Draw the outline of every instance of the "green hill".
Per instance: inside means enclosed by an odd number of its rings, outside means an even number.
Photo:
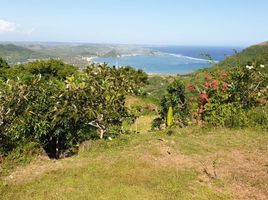
[[[247,66],[245,65],[250,64],[255,61],[258,65],[261,64],[265,65],[266,67],[264,68],[266,73],[268,73],[268,42],[262,42],[264,43],[257,44],[249,47],[240,52],[228,57],[224,60],[219,63],[215,63],[212,67],[200,69],[188,75],[182,77],[184,78],[186,83],[192,82],[193,83],[200,83],[204,80],[204,75],[208,73],[216,73],[222,70],[226,70],[227,71],[231,68],[239,65],[242,66]]]
[[[249,62],[255,61],[262,64],[267,65],[268,63],[268,42],[264,42],[259,44],[251,46],[247,48],[241,52],[229,57],[220,63],[219,64],[220,67],[229,67],[234,65],[238,62],[243,65],[245,65]]]
[[[41,55],[27,48],[19,46],[12,44],[0,44],[0,57],[4,58],[6,60],[11,64],[14,64],[18,62],[24,62],[28,60],[29,59],[40,57]]]

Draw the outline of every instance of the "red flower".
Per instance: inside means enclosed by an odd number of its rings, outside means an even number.
[[[195,89],[195,85],[191,83],[190,82],[187,86],[188,89],[191,90]]]
[[[208,82],[205,82],[204,84],[205,88],[210,88],[211,86],[212,85]]]
[[[217,80],[213,80],[211,85],[213,89],[218,89],[219,85],[219,81]]]
[[[228,83],[224,82],[223,82],[222,86],[224,91],[225,90],[228,88]]]
[[[206,93],[202,93],[204,92],[200,93],[200,98],[202,102],[203,102],[208,100],[208,94]]]
[[[200,105],[199,113],[203,113],[204,111],[204,105]]]
[[[212,79],[212,76],[209,74],[205,74],[205,79],[209,81],[210,80]]]

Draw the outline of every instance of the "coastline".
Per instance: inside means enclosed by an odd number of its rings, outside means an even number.
[[[159,51],[155,51],[151,53],[133,53],[107,57],[97,56],[92,57],[87,60],[91,63],[108,63],[108,65],[117,67],[124,66],[130,66],[144,71],[148,74],[153,75],[164,75],[168,76],[173,75],[184,75],[189,74],[199,69],[206,67],[210,67],[213,63],[209,60],[182,55],[180,54],[173,54]]]

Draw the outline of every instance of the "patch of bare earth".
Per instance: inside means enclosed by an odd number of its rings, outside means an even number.
[[[168,141],[161,139],[160,139],[156,141],[150,141],[148,145],[149,146],[151,145],[154,152],[146,151],[148,152],[143,152],[140,156],[140,160],[147,162],[158,168],[176,168],[180,167],[184,168],[187,167],[191,167],[194,162],[194,161],[192,157],[177,153],[172,146],[177,144],[173,141]]]
[[[225,156],[218,164],[218,172],[219,178],[226,180],[236,198],[238,199],[249,200],[255,199],[262,200],[268,200],[268,154],[266,153],[255,151],[251,152],[237,151],[233,151]]]
[[[173,149],[172,146],[177,144],[173,141],[160,140],[154,144],[156,155],[149,152],[144,152],[140,157],[141,160],[149,163],[157,168],[193,169],[199,172],[199,181],[211,187],[215,190],[221,191],[226,190],[233,195],[234,199],[249,200],[268,200],[268,153],[256,151],[248,152],[235,150],[230,152],[223,152],[223,151],[216,153],[204,155],[193,155],[189,156],[181,154]],[[218,188],[217,185],[213,182],[219,180],[225,185]]]

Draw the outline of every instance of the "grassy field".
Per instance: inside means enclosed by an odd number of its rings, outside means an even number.
[[[89,143],[84,151],[73,157],[60,160],[49,160],[45,158],[39,158],[26,166],[14,168],[9,175],[2,177],[0,189],[1,199],[28,199],[123,199],[149,199],[165,199],[169,200],[178,199],[268,199],[268,132],[248,129],[244,130],[233,130],[220,128],[216,129],[202,129],[198,126],[174,130],[175,134],[170,136],[163,132],[151,132],[122,136],[111,141],[96,141]]]

